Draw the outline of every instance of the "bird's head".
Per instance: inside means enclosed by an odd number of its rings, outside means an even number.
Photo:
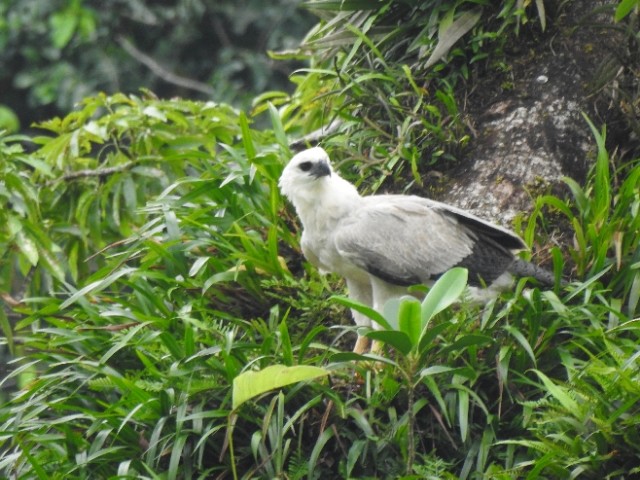
[[[295,203],[295,199],[303,195],[305,196],[313,191],[326,179],[331,177],[333,173],[329,158],[325,150],[320,147],[315,147],[300,152],[293,157],[284,169],[279,180],[279,186],[282,193]]]

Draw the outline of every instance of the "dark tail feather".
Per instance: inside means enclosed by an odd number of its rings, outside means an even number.
[[[555,277],[554,273],[527,261],[518,258],[516,258],[507,270],[512,274],[519,277],[531,277],[535,279],[546,286],[551,286],[555,285]],[[564,280],[561,280],[561,285],[565,285],[568,283]]]

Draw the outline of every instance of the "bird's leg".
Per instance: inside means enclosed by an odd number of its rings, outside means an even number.
[[[372,295],[371,288],[368,282],[364,283],[348,279],[346,281],[350,298],[366,305],[372,305]],[[354,347],[353,352],[359,354],[367,353],[369,349],[369,339],[358,333],[358,337]],[[352,314],[354,321],[358,327],[371,327],[371,320],[367,317],[356,310],[352,310]]]
[[[369,348],[369,340],[367,337],[361,336],[359,335],[355,344],[353,351],[354,353],[361,354],[366,353]]]
[[[375,340],[374,339],[371,343],[371,347],[370,352],[371,354],[378,355],[382,356],[384,353],[384,345],[382,342]]]

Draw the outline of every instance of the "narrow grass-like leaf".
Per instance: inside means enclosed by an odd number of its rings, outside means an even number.
[[[286,321],[284,319],[280,324],[278,328],[280,335],[281,342],[282,348],[282,352],[283,362],[288,366],[293,366],[293,349],[289,332]]]
[[[182,478],[182,473],[189,473],[184,471],[179,474],[179,470],[182,466],[184,470],[184,464],[182,461],[184,447],[188,439],[188,435],[184,434],[180,434],[174,439],[172,447],[168,470],[167,472],[169,480],[174,480],[178,478]]]
[[[130,267],[125,267],[114,272],[110,275],[95,281],[77,291],[73,294],[60,305],[60,310],[63,310],[71,305],[89,293],[96,293],[106,288],[123,276],[129,275],[137,269]]]
[[[289,144],[279,112],[270,101],[268,104],[268,109],[274,134],[277,141],[281,147],[288,149]]]
[[[453,326],[452,322],[446,321],[441,322],[436,325],[431,326],[422,334],[419,345],[419,351],[421,354],[425,354],[434,347],[434,343],[436,338],[445,331]]]
[[[511,335],[512,335],[523,348],[528,355],[532,362],[535,367],[537,361],[536,356],[530,344],[520,330],[513,326],[508,325],[503,328]]]
[[[125,335],[121,337],[117,343],[116,343],[101,357],[100,362],[103,363],[107,363],[111,358],[115,354],[119,351],[128,347],[131,341],[141,330],[149,325],[149,323],[145,322],[132,327]]]
[[[576,413],[580,411],[579,405],[571,396],[568,389],[558,385],[552,381],[549,377],[539,370],[533,370],[538,376],[543,383],[545,388],[549,395],[558,401],[567,411]]]
[[[432,66],[446,55],[454,44],[463,36],[473,28],[481,18],[481,12],[476,10],[469,10],[460,15],[446,30],[439,35],[439,39],[437,44],[430,56],[425,63],[424,68],[428,68]]]
[[[256,155],[256,151],[251,134],[247,117],[245,113],[241,112],[239,116],[239,123],[241,130],[242,136],[242,140],[246,155],[247,159],[252,162]]]
[[[5,312],[5,308],[0,308],[0,328],[6,340],[6,343],[9,348],[10,352],[13,356],[15,347],[13,337],[13,328]],[[3,383],[0,381],[0,385]]]
[[[308,463],[308,469],[310,478],[314,478],[314,473],[316,470],[316,466],[323,449],[329,440],[335,435],[335,431],[332,429],[327,429],[319,435],[318,439],[315,443],[311,452]]]
[[[467,391],[463,390],[459,390],[457,394],[458,419],[461,439],[464,443],[467,439],[469,428],[469,395]]]

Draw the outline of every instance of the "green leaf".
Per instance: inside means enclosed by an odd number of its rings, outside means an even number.
[[[454,367],[449,367],[441,365],[433,365],[435,366],[428,367],[420,371],[420,376],[423,377],[456,371],[457,369]]]
[[[556,399],[567,411],[576,414],[580,411],[579,405],[572,397],[569,393],[569,389],[556,384],[547,376],[542,372],[538,370],[534,370],[543,383],[549,395]]]
[[[286,320],[282,320],[278,328],[280,335],[282,351],[282,357],[284,362],[289,366],[293,364],[293,348],[287,325]]]
[[[16,233],[17,246],[20,250],[26,257],[33,267],[34,266],[38,265],[39,255],[37,246],[34,241],[30,238],[21,230]]]
[[[256,154],[256,150],[251,136],[251,132],[246,114],[243,112],[241,112],[239,118],[239,123],[241,130],[242,136],[242,140],[246,155],[247,159],[251,161],[255,158]]]
[[[458,417],[461,439],[464,443],[466,441],[468,433],[469,427],[469,393],[461,388],[458,392]]]
[[[457,19],[445,30],[439,36],[438,43],[431,54],[429,58],[425,63],[424,68],[429,68],[445,56],[456,42],[469,31],[474,27],[481,17],[481,11],[477,10],[471,10],[465,12]]]
[[[452,322],[448,321],[444,321],[427,329],[421,336],[419,345],[418,350],[421,354],[428,352],[433,347],[436,337],[444,331],[449,328],[453,326]]]
[[[369,318],[387,330],[393,330],[392,326],[389,323],[381,314],[372,308],[359,302],[353,300],[349,298],[341,296],[332,296],[330,299],[347,307],[361,313]]]
[[[459,338],[452,344],[442,349],[442,353],[457,352],[464,350],[468,347],[473,346],[478,346],[488,344],[493,341],[493,337],[485,335],[477,334],[465,334]]]
[[[58,49],[62,49],[68,44],[76,30],[78,19],[77,12],[72,8],[68,8],[56,13],[50,17],[52,43]]]
[[[10,352],[14,354],[15,345],[14,344],[13,332],[13,328],[10,321],[5,312],[5,308],[0,308],[0,330],[5,338]]]
[[[288,142],[285,131],[283,126],[281,117],[278,111],[270,101],[268,104],[268,108],[272,126],[277,141],[283,148],[288,148]]]
[[[311,10],[345,11],[350,11],[371,10],[380,8],[380,2],[373,0],[309,0],[303,3],[303,6]]]
[[[374,330],[367,333],[365,336],[373,340],[380,341],[391,346],[404,355],[408,355],[415,345],[411,340],[408,334],[402,331],[390,330]]]
[[[521,331],[514,327],[509,325],[504,327],[506,331],[510,333],[520,344],[527,353],[531,360],[534,366],[536,365],[536,357],[530,344]]]
[[[11,109],[4,105],[0,104],[0,131],[17,132],[20,128],[20,124],[18,116]]]
[[[640,4],[640,0],[621,0],[616,9],[614,17],[616,21],[620,21],[628,15],[632,11],[634,7],[638,6]]]
[[[437,314],[457,301],[465,290],[468,276],[468,272],[465,268],[456,267],[446,272],[440,277],[429,291],[422,303],[422,323],[421,327],[423,336],[426,332],[426,329],[431,319]]]
[[[123,276],[127,275],[138,270],[135,268],[127,267],[116,271],[109,275],[99,280],[97,280],[87,285],[74,293],[60,305],[60,310],[63,310],[89,293],[94,293],[104,289]]]
[[[152,118],[165,122],[167,121],[167,117],[164,112],[154,105],[149,105],[143,109],[143,114],[151,118]]]
[[[398,315],[398,320],[399,330],[404,333],[405,333],[410,342],[413,349],[417,348],[421,334],[421,303],[415,297],[405,296],[400,301]]]
[[[268,391],[286,386],[295,383],[315,379],[319,377],[329,375],[329,371],[323,368],[303,365],[294,366],[274,365],[266,368],[260,371],[248,371],[241,374],[234,378],[233,382],[232,405],[234,411],[243,403]]]

